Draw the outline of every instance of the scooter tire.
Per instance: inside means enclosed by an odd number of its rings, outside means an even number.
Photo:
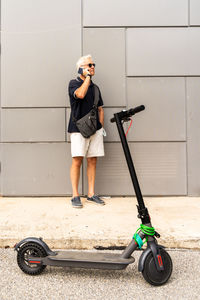
[[[156,267],[156,266],[152,252],[149,253],[146,258],[144,264],[144,268],[142,272],[143,276],[146,281],[152,285],[156,286],[160,286],[166,283],[169,279],[172,273],[173,267],[172,261],[170,256],[164,249],[160,249],[160,255],[161,255],[164,268],[164,270],[162,271],[158,271]]]
[[[17,256],[17,262],[20,269],[25,273],[29,275],[38,275],[43,272],[43,271],[46,267],[46,265],[40,264],[30,264],[28,261],[28,256],[37,257],[43,257],[47,256],[46,252],[42,246],[35,243],[24,243],[26,244],[22,245],[18,251]]]

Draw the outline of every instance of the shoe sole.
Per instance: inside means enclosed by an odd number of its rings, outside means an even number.
[[[87,199],[86,201],[90,203],[92,203],[98,205],[104,206],[106,204],[104,203],[98,203]]]
[[[83,206],[71,206],[74,208],[83,208]]]
[[[74,206],[72,205],[73,208],[83,208],[83,206]]]

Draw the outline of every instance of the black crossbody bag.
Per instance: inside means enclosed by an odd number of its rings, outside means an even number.
[[[87,114],[83,117],[81,119],[77,120],[73,116],[73,120],[83,137],[88,138],[94,134],[97,130],[97,107],[99,99],[99,91],[98,87],[94,84],[94,103],[93,107],[88,114]]]

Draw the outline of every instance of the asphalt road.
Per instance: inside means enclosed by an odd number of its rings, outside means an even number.
[[[104,299],[108,300],[137,299],[193,299],[200,299],[200,251],[184,250],[170,250],[169,253],[173,261],[173,273],[170,279],[166,285],[159,287],[154,287],[145,282],[142,275],[137,270],[137,264],[141,251],[135,252],[136,263],[129,266],[125,270],[119,271],[93,270],[76,269],[47,267],[41,275],[34,277],[24,274],[17,265],[16,260],[16,253],[11,249],[0,249],[0,300],[25,299],[37,299],[41,300],[45,299],[52,300],[82,300]]]

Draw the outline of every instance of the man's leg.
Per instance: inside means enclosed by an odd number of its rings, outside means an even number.
[[[73,198],[79,196],[78,187],[80,175],[80,168],[82,164],[83,157],[73,157],[72,160],[72,164],[70,172],[72,188],[73,190]]]
[[[96,173],[96,169],[97,157],[90,157],[88,158],[87,159],[87,169],[88,185],[88,197],[92,197],[94,194],[95,179]]]
[[[103,136],[102,132],[103,130],[102,128],[96,132],[91,138],[88,151],[87,154],[87,166],[88,186],[88,194],[87,201],[98,204],[103,205],[106,203],[96,195],[94,190],[95,184],[96,171],[97,157],[104,156],[104,151]]]
[[[87,159],[87,167],[88,185],[88,194],[87,201],[100,205],[105,205],[105,203],[99,196],[95,195],[94,190],[95,183],[96,169],[97,157],[90,157],[88,158]]]

